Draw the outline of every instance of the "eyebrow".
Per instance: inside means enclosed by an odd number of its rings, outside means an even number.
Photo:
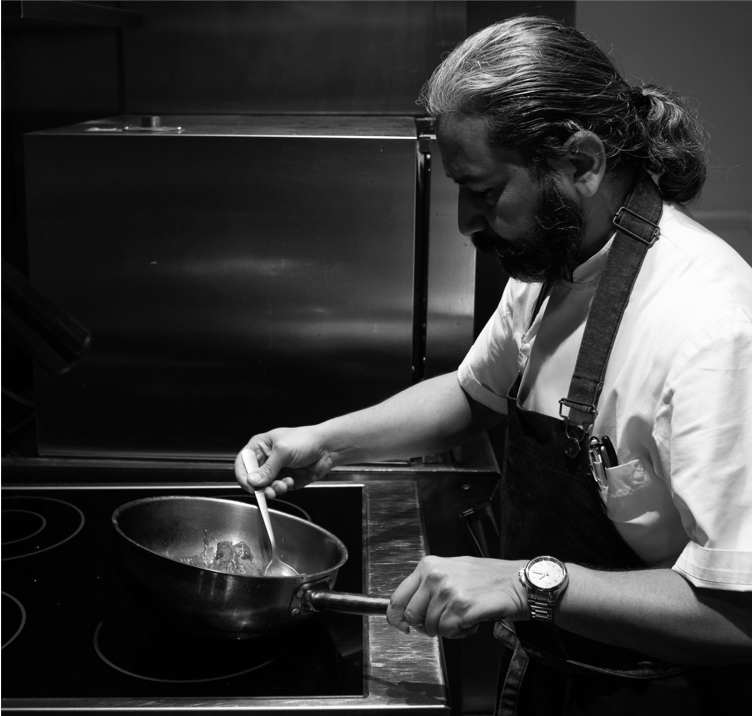
[[[456,184],[465,184],[471,182],[475,182],[484,181],[476,177],[469,175],[462,175],[456,178],[454,178],[447,173],[446,176],[452,180]]]

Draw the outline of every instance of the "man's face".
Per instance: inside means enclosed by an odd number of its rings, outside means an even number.
[[[570,277],[578,262],[577,258],[585,222],[582,210],[573,197],[566,194],[553,173],[537,179],[519,153],[491,148],[486,141],[482,117],[474,115],[454,115],[443,118],[439,124],[437,136],[446,173],[460,186],[458,220],[461,233],[470,237],[477,249],[495,254],[508,276],[527,282],[540,282]]]

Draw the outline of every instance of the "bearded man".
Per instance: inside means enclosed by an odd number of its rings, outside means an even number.
[[[264,486],[270,498],[324,476],[333,466],[447,451],[508,416],[502,482],[501,559],[426,557],[394,593],[387,619],[397,629],[455,638],[471,635],[482,621],[495,620],[495,635],[507,646],[498,714],[696,714],[722,711],[718,703],[748,673],[752,655],[752,271],[729,246],[694,221],[685,206],[698,196],[705,178],[706,166],[702,128],[680,98],[656,85],[630,87],[596,45],[573,29],[546,18],[520,17],[494,25],[465,40],[437,69],[421,96],[436,125],[445,171],[459,185],[459,228],[481,250],[494,252],[510,277],[498,308],[456,372],[418,384],[379,405],[314,426],[274,430],[253,437],[244,450],[255,457],[259,468],[247,475],[239,455],[235,475],[246,490]]]

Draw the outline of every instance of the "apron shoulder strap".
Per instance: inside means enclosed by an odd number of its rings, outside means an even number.
[[[660,236],[658,225],[662,212],[662,201],[657,188],[651,178],[647,176],[640,180],[624,205],[612,219],[617,231],[600,277],[588,316],[571,383],[568,396],[560,400],[560,414],[564,407],[590,415],[592,422],[597,414],[597,406],[608,362],[615,338],[632,290],[647,252]]]

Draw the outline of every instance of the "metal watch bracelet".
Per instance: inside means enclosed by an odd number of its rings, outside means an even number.
[[[518,572],[518,577],[523,586],[525,587],[527,599],[532,619],[536,621],[553,622],[553,609],[558,600],[560,593],[556,593],[533,595],[533,588],[527,581],[525,574],[525,567],[521,567]]]
[[[544,597],[533,597],[528,592],[528,602],[532,618],[537,621],[553,622],[553,609],[557,601],[554,594],[554,599],[549,600]]]

